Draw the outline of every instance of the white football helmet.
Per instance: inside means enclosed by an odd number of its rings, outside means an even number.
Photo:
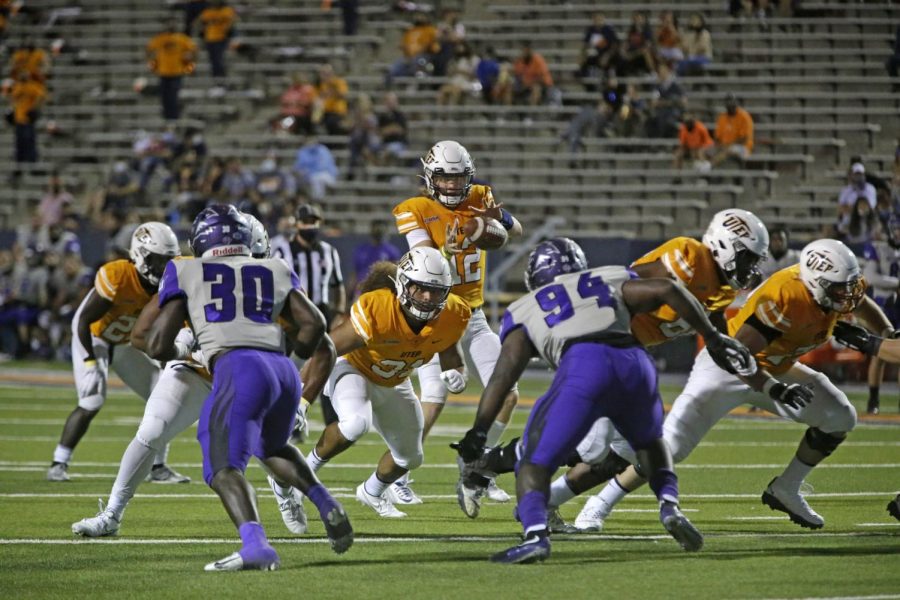
[[[800,257],[800,278],[816,301],[821,307],[841,313],[848,313],[855,309],[865,294],[866,285],[857,258],[849,248],[841,242],[833,239],[823,239],[809,243],[802,251]]]
[[[425,321],[435,318],[445,306],[452,284],[452,277],[449,265],[438,249],[427,247],[418,247],[411,250],[399,260],[395,282],[396,293],[402,309],[414,318]],[[427,300],[414,297],[413,286],[420,290],[430,292],[431,297]]]
[[[251,245],[250,249],[252,257],[260,259],[271,257],[271,248],[270,239],[267,231],[263,224],[254,216],[248,213],[242,213],[249,222],[251,229]]]
[[[467,198],[475,172],[474,163],[468,151],[456,141],[448,140],[437,142],[421,160],[423,165],[426,187],[430,196],[450,209],[454,209]]]
[[[132,236],[129,252],[130,257],[135,265],[140,276],[155,286],[158,285],[167,264],[173,257],[180,256],[180,246],[176,236],[169,226],[160,222],[146,222],[137,227]]]
[[[726,209],[714,215],[707,230],[702,239],[703,243],[708,247],[730,286],[735,289],[744,289],[755,284],[759,274],[758,264],[768,258],[769,234],[761,220],[748,211],[740,209]]]

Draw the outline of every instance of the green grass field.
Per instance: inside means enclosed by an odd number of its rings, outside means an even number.
[[[70,484],[46,483],[44,474],[64,420],[75,403],[71,388],[0,387],[0,586],[4,598],[57,597],[151,597],[155,598],[281,596],[312,598],[570,598],[593,597],[658,598],[774,598],[859,597],[900,598],[900,525],[884,509],[900,485],[900,426],[861,424],[842,448],[809,478],[815,490],[809,501],[827,520],[823,531],[804,531],[759,503],[762,490],[790,458],[805,427],[770,419],[728,419],[719,424],[679,471],[684,509],[707,537],[702,553],[684,554],[658,523],[654,500],[646,489],[624,502],[600,535],[555,536],[551,560],[536,566],[498,566],[487,562],[487,556],[516,542],[520,528],[511,518],[512,504],[486,504],[478,520],[468,520],[456,506],[454,452],[446,446],[470,426],[473,407],[449,406],[426,446],[426,465],[414,473],[414,488],[426,499],[424,505],[405,508],[409,518],[383,521],[353,499],[353,490],[370,472],[384,447],[375,433],[319,472],[323,481],[345,503],[356,531],[356,545],[342,557],[331,553],[310,503],[310,534],[294,537],[285,530],[261,469],[253,465],[247,473],[258,490],[262,520],[282,560],[282,569],[273,573],[209,574],[202,566],[237,549],[237,536],[214,494],[201,482],[200,451],[191,428],[173,442],[169,462],[193,478],[192,484],[175,486],[144,484],[127,511],[119,537],[100,541],[74,540],[69,524],[96,512],[97,497],[107,498],[122,452],[136,429],[143,405],[132,395],[114,393],[75,454]],[[563,508],[564,517],[573,520],[584,502],[579,498]],[[540,391],[540,381],[522,386],[527,397]],[[520,432],[527,414],[519,412],[511,431]],[[513,478],[508,474],[499,480],[504,489],[513,490]],[[677,390],[665,389],[667,402]],[[895,400],[884,399],[893,413]]]

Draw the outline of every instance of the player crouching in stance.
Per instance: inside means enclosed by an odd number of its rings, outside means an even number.
[[[634,337],[630,325],[633,315],[654,310],[665,303],[689,323],[704,338],[716,362],[726,369],[748,372],[754,364],[747,348],[716,330],[699,302],[675,281],[661,278],[640,279],[626,267],[605,267],[589,270],[582,249],[568,238],[557,238],[540,243],[529,257],[525,283],[531,293],[513,303],[505,313],[501,330],[502,346],[499,362],[482,396],[473,428],[454,446],[467,464],[479,459],[484,451],[487,431],[501,407],[503,399],[533,357],[539,355],[557,369],[551,388],[534,405],[524,432],[517,474],[517,513],[526,535],[523,543],[490,557],[493,562],[523,563],[546,559],[550,553],[547,520],[547,506],[551,474],[563,464],[597,419],[606,416],[637,452],[660,504],[660,519],[665,528],[687,550],[700,550],[704,538],[679,510],[677,480],[669,451],[662,437],[662,407],[653,360]]]
[[[383,262],[376,264],[362,286],[363,293],[351,308],[350,317],[330,333],[339,358],[324,387],[338,416],[338,421],[327,426],[307,460],[315,471],[349,447],[374,427],[389,446],[375,470],[356,490],[356,498],[383,517],[397,518],[407,516],[395,507],[388,488],[401,477],[422,464],[424,457],[422,439],[424,424],[422,409],[409,378],[410,373],[438,355],[442,371],[440,378],[450,393],[462,393],[467,383],[466,369],[458,343],[471,316],[471,310],[463,300],[450,292],[452,281],[450,267],[439,251],[433,248],[421,247],[410,250],[397,264]],[[321,375],[308,363],[302,371],[308,383],[305,396],[311,398],[318,396],[317,383]]]
[[[352,545],[353,533],[346,513],[310,470],[299,451],[288,443],[301,391],[301,381],[291,360],[284,353],[283,328],[275,321],[282,316],[297,332],[292,348],[301,358],[309,358],[322,343],[327,349],[317,355],[330,364],[334,359],[333,349],[325,332],[325,318],[299,289],[299,279],[281,259],[252,259],[250,223],[232,206],[213,205],[200,213],[192,224],[191,247],[196,258],[171,262],[165,270],[159,289],[160,314],[150,329],[146,343],[148,354],[159,360],[169,361],[179,354],[174,341],[188,318],[213,377],[213,387],[201,410],[197,436],[203,450],[203,473],[205,481],[216,492],[238,530],[243,544],[238,552],[205,566],[207,571],[231,571],[245,569],[275,570],[280,562],[259,521],[254,491],[243,475],[250,456],[255,454],[275,476],[306,494],[319,511],[333,550],[341,554]]]
[[[875,335],[858,326],[840,321],[834,326],[834,336],[837,341],[851,348],[862,352],[887,363],[900,364],[900,339],[896,339],[896,331],[889,331],[885,333],[885,338]],[[886,511],[900,522],[900,493],[888,503]]]

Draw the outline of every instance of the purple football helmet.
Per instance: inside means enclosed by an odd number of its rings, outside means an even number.
[[[531,291],[551,282],[558,276],[587,269],[588,265],[584,252],[577,243],[568,238],[553,238],[539,243],[529,256],[528,263],[525,273],[525,282],[527,289]]]
[[[216,256],[237,255],[250,255],[252,231],[249,221],[232,205],[210,205],[197,215],[192,225],[190,246],[195,257],[201,257],[214,248],[221,248],[221,252],[209,254]]]

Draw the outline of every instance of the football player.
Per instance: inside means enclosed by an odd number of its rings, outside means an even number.
[[[186,326],[179,334],[175,343],[178,352],[175,360],[167,362],[148,400],[144,415],[135,435],[124,454],[106,507],[100,499],[100,510],[97,514],[72,524],[72,533],[87,537],[111,536],[118,533],[125,509],[140,484],[150,472],[154,455],[172,439],[198,419],[204,401],[211,391],[212,377],[202,363],[192,330]],[[275,493],[283,520],[290,531],[297,534],[305,533],[307,524],[301,498],[295,494],[281,495]],[[158,297],[154,296],[143,309],[131,333],[131,345],[142,351],[146,350],[147,333],[159,314]],[[251,256],[258,259],[269,258],[270,250],[268,234],[260,221],[251,215],[244,214],[251,226]],[[282,487],[269,474],[269,481],[274,490],[281,491]]]
[[[316,471],[329,460],[347,449],[372,428],[378,431],[389,448],[370,477],[356,488],[356,498],[383,517],[398,518],[407,516],[394,506],[401,501],[391,484],[423,463],[423,411],[409,378],[412,371],[437,356],[441,370],[438,378],[450,393],[461,393],[465,388],[468,376],[458,343],[472,314],[466,302],[451,292],[451,268],[438,250],[426,246],[410,250],[396,265],[389,262],[377,262],[361,288],[364,292],[351,308],[350,317],[330,333],[339,358],[331,374],[304,365],[305,397],[316,398],[323,387],[338,416],[338,421],[327,426],[307,460]]]
[[[242,538],[241,550],[205,566],[207,571],[232,571],[246,569],[274,570],[280,562],[261,525],[252,488],[243,475],[250,456],[255,455],[279,478],[305,493],[318,508],[333,550],[341,554],[352,545],[353,532],[346,514],[309,468],[299,451],[288,442],[300,396],[300,378],[291,360],[285,354],[284,329],[276,321],[283,317],[296,332],[292,350],[307,359],[323,342],[328,350],[318,355],[333,364],[334,350],[325,333],[325,317],[299,290],[299,279],[281,259],[255,259],[251,257],[251,228],[246,218],[232,206],[213,205],[198,213],[191,231],[191,248],[196,258],[174,261],[166,267],[159,290],[160,313],[147,335],[146,348],[151,357],[168,362],[181,353],[175,342],[186,319],[191,323],[205,363],[213,374],[213,389],[202,406],[197,435],[203,451],[203,472],[205,481],[218,495]]]
[[[74,376],[78,395],[78,405],[67,419],[46,477],[50,481],[60,482],[69,480],[68,467],[73,451],[102,407],[106,399],[108,371],[110,366],[133,391],[146,401],[159,375],[159,365],[129,344],[129,336],[140,312],[156,291],[163,271],[169,261],[180,253],[177,237],[167,225],[157,222],[148,222],[139,226],[132,235],[129,260],[117,260],[102,265],[95,278],[94,287],[86,296],[73,317],[71,346]],[[185,483],[190,479],[175,472],[165,465],[166,449],[163,445],[156,454],[150,480],[161,483]]]
[[[900,288],[900,250],[897,245],[900,241],[900,219],[892,218],[889,224],[891,231],[887,240],[874,240],[865,244],[863,251],[864,258],[863,267],[863,274],[872,289],[872,295],[877,304],[883,309],[895,330],[900,323],[900,309],[897,305]],[[880,410],[880,385],[884,375],[884,362],[874,356],[869,365],[868,374],[869,396],[866,411],[870,414],[878,414]],[[884,335],[888,332],[879,332]]]
[[[762,496],[763,504],[787,514],[791,521],[805,528],[820,529],[825,519],[812,509],[800,493],[800,487],[813,468],[836,450],[856,424],[856,411],[845,395],[825,375],[797,362],[798,358],[828,340],[838,318],[851,313],[869,328],[881,332],[891,327],[889,321],[874,301],[865,296],[865,284],[857,259],[845,245],[835,240],[825,239],[809,243],[801,253],[799,264],[779,271],[754,290],[738,314],[728,321],[729,332],[753,352],[760,368],[753,377],[737,377],[718,368],[705,350],[699,354],[684,390],[676,400],[664,426],[665,437],[676,463],[686,458],[710,428],[735,407],[747,403],[808,426],[793,459],[781,474],[772,479]],[[598,497],[600,517],[605,518],[619,500],[644,482],[633,466],[607,484]],[[626,447],[615,449],[634,463],[634,457]]]
[[[486,274],[486,252],[471,244],[462,230],[468,220],[479,215],[495,218],[506,229],[510,238],[522,236],[522,225],[500,204],[496,203],[488,186],[471,184],[475,174],[475,165],[467,150],[456,141],[442,141],[435,144],[422,160],[427,196],[415,196],[400,203],[393,210],[398,230],[406,238],[410,248],[427,247],[440,249],[450,261],[453,280],[453,292],[469,304],[473,314],[461,342],[483,385],[489,380],[499,355],[500,343],[498,336],[491,329],[481,308],[484,302],[484,285]],[[436,356],[432,361],[418,369],[418,373],[427,435],[442,410],[447,397],[447,389],[440,377],[443,370]],[[518,399],[517,388],[513,387],[488,435],[488,446],[495,446],[506,428]],[[398,496],[406,503],[419,502],[404,477],[395,486]],[[504,503],[510,497],[491,480],[487,497]]]
[[[747,348],[715,329],[702,305],[679,284],[668,278],[641,279],[626,267],[603,267],[589,270],[582,249],[569,239],[557,238],[540,243],[530,255],[525,276],[530,293],[510,305],[503,318],[501,355],[493,374],[482,395],[474,425],[455,446],[462,460],[469,463],[482,456],[488,431],[507,394],[535,355],[547,360],[557,371],[549,390],[534,405],[522,437],[521,455],[516,474],[518,504],[517,514],[526,535],[523,543],[491,556],[492,562],[525,563],[548,558],[550,551],[547,524],[547,503],[551,476],[581,441],[597,418],[607,416],[639,455],[660,504],[660,521],[685,550],[700,550],[703,537],[679,510],[677,480],[669,451],[662,437],[662,408],[653,360],[632,333],[632,317],[667,305],[705,339],[710,354],[721,367],[751,374],[755,364]]]

